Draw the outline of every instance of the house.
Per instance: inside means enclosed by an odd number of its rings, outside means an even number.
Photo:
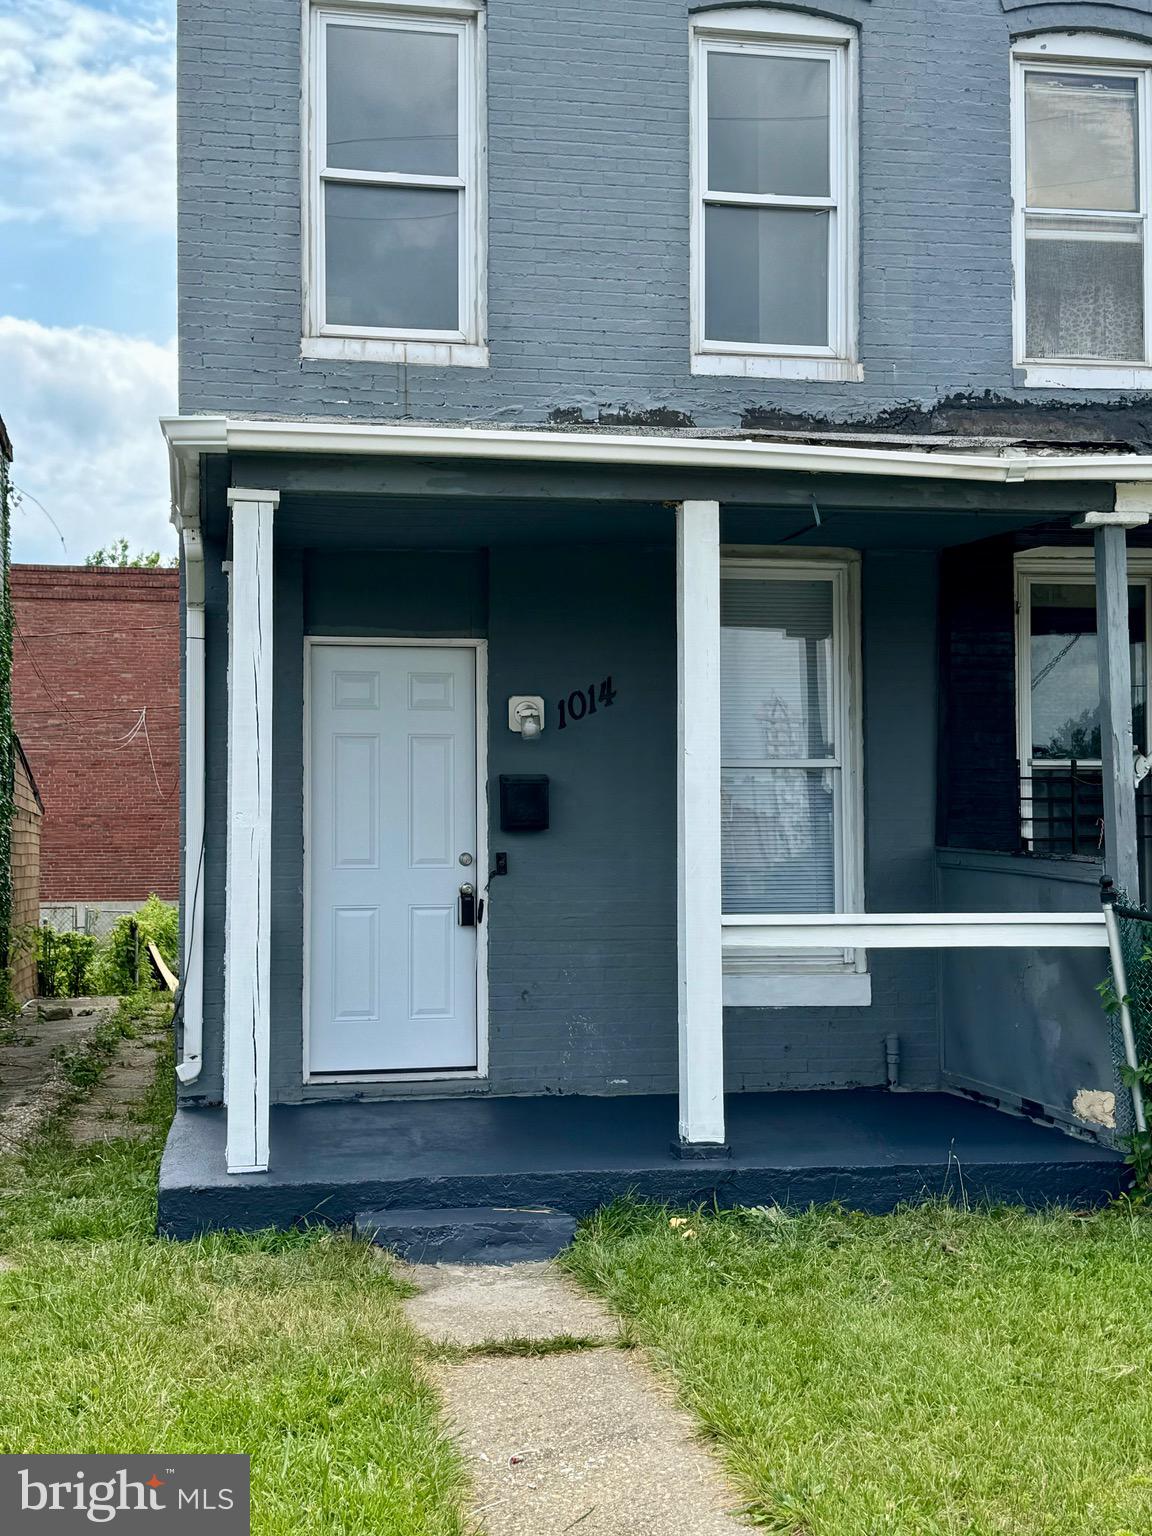
[[[1146,737],[1152,603],[1152,356],[1146,228],[1152,158],[1152,9],[1145,1],[865,0],[746,7],[560,0],[314,0],[307,5],[181,0],[181,416],[165,421],[184,558],[184,944],[179,1108],[161,1173],[160,1222],[167,1232],[351,1217],[367,1207],[591,1206],[620,1192],[729,1201],[845,1199],[873,1208],[955,1185],[1001,1200],[1101,1199],[1119,1187],[1126,1107],[1096,986],[1108,969],[1098,879],[1138,894],[1148,805],[1132,764]]]
[[[10,570],[14,619],[13,706],[16,722],[47,808],[42,830],[41,915],[56,927],[104,934],[118,915],[135,910],[152,893],[171,901],[178,897],[180,872],[179,786],[180,633],[179,574],[175,569],[16,565]]]

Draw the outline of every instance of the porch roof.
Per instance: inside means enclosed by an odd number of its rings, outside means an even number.
[[[243,421],[220,417],[182,417],[164,421],[172,463],[174,517],[184,528],[199,528],[203,473],[207,524],[223,516],[225,488],[257,486],[278,492],[277,543],[310,547],[443,548],[671,538],[670,504],[690,499],[720,501],[726,542],[794,542],[858,548],[947,547],[1112,510],[1122,499],[1132,515],[1146,522],[1145,501],[1152,505],[1152,455],[1049,447],[1015,440],[891,439],[858,438],[834,433],[811,439],[788,434],[625,431],[349,422]]]
[[[1108,450],[1100,444],[1050,445],[1021,440],[973,439],[979,447],[969,450],[956,445],[964,439],[921,439],[895,446],[871,436],[847,443],[840,434],[796,436],[755,431],[731,432],[683,429],[674,432],[555,426],[550,428],[430,423],[244,419],[225,417],[189,416],[163,419],[161,426],[177,460],[204,453],[314,454],[612,464],[724,469],[747,468],[808,473],[838,473],[984,481],[996,483],[1152,481],[1152,455]]]

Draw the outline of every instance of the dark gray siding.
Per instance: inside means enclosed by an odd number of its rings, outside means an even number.
[[[509,852],[510,877],[494,882],[491,907],[492,1086],[496,1092],[665,1092],[676,1079],[676,698],[673,552],[664,547],[571,548],[546,556],[527,550],[493,551],[491,574],[491,770],[494,802],[500,772],[546,772],[552,779],[552,830],[541,834],[500,834],[496,805],[491,847]],[[525,746],[500,717],[505,697],[520,692],[544,694],[550,715],[539,745]],[[560,731],[555,701],[610,676],[619,693],[614,704]]]
[[[996,949],[947,952],[943,964],[943,1029],[942,1062],[945,1084],[971,1089],[1007,1102],[1038,1106],[1057,1119],[1076,1124],[1071,1101],[1080,1089],[1115,1091],[1119,1088],[1112,1059],[1109,1023],[1094,989],[1108,971],[1106,950],[1041,950]],[[961,911],[1098,911],[1099,865],[994,855],[941,852],[940,859],[941,909]]]
[[[509,877],[493,881],[488,915],[490,946],[490,1085],[459,1090],[505,1093],[673,1092],[677,1082],[676,1011],[675,619],[673,550],[665,541],[445,553],[280,551],[276,563],[272,987],[274,1099],[292,1101],[301,1087],[303,654],[305,634],[486,636],[489,641],[491,848],[509,855]],[[863,564],[867,901],[874,908],[931,909],[933,900],[936,555],[901,551],[866,553]],[[872,956],[874,1002],[870,1008],[727,1010],[727,1073],[733,1091],[883,1082],[885,1033],[901,1035],[906,1083],[929,1087],[938,1077],[936,956],[887,952]],[[222,548],[209,548],[209,802],[205,1068],[192,1096],[214,1098],[220,1093],[226,744]],[[542,835],[499,832],[497,784],[500,773],[547,773],[552,780],[552,828]],[[544,694],[549,722],[540,743],[528,746],[505,728],[503,700],[517,692]],[[560,731],[555,701],[610,676],[618,693],[614,705]],[[390,1091],[443,1093],[439,1084]]]
[[[280,1046],[271,1053],[271,1092],[274,1100],[297,1095],[300,1081],[303,902],[302,855],[303,800],[303,710],[304,679],[303,628],[305,556],[299,549],[278,550],[275,561],[274,636],[273,798],[270,1003],[274,1037]]]
[[[204,1019],[203,1064],[199,1079],[181,1094],[188,1099],[219,1100],[223,1086],[223,995],[227,810],[227,684],[228,624],[227,581],[221,565],[227,553],[224,542],[205,537],[205,648],[206,652],[205,707],[206,761],[204,883]],[[181,901],[182,912],[190,909],[187,900]]]
[[[860,24],[860,330],[864,383],[832,385],[693,377],[689,371],[688,15],[684,0],[489,0],[488,12],[489,274],[489,371],[301,361],[300,5],[282,0],[179,0],[181,408],[242,414],[524,422],[642,419],[716,427],[810,415],[837,421],[877,420],[897,431],[927,424],[919,412],[945,404],[928,426],[1023,432],[1022,413],[981,397],[983,391],[1035,406],[1039,393],[1013,389],[1011,334],[1009,29],[1094,25],[1149,37],[1152,21],[1144,4],[1038,4],[1006,15],[999,0],[829,0],[828,10]],[[1111,423],[1106,406],[1069,418],[1066,391],[1049,429],[1081,436],[1149,435],[1144,414]]]
[[[303,633],[315,636],[483,637],[487,632],[487,563],[483,552],[358,551],[353,555],[312,550],[307,555]]]
[[[1019,799],[1020,794],[1016,734],[1014,541],[1006,537],[944,552],[941,565],[941,746],[939,770],[939,840],[947,846],[1013,852],[1020,848]]]

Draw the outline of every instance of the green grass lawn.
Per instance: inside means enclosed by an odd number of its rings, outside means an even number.
[[[1124,1208],[1085,1216],[920,1208],[877,1219],[823,1210],[790,1217],[772,1211],[678,1216],[625,1204],[603,1213],[582,1231],[568,1263],[575,1274],[624,1313],[635,1339],[650,1349],[719,1448],[754,1520],[769,1530],[804,1536],[1034,1536],[1107,1536],[1152,1533],[1152,1218]]]
[[[648,1347],[719,1446],[754,1522],[793,1536],[1152,1536],[1152,1217],[1126,1207],[1087,1216],[924,1208],[875,1219],[826,1210],[790,1217],[774,1211],[684,1215],[620,1204],[584,1226],[566,1263],[625,1316],[634,1339]],[[73,1149],[58,1122],[21,1162],[0,1166],[0,1451],[245,1451],[252,1456],[254,1530],[264,1536],[318,1532],[370,1536],[464,1536],[465,1479],[398,1307],[400,1288],[367,1248],[325,1231],[208,1238],[180,1246],[154,1237],[156,1168],[171,1107],[169,1061],[147,1107],[148,1139]],[[78,1099],[114,1048],[116,1030],[105,1031],[90,1054],[67,1064]]]
[[[58,1125],[21,1163],[0,1167],[0,1452],[248,1451],[252,1457],[253,1531],[272,1536],[303,1531],[378,1536],[455,1536],[465,1530],[462,1469],[442,1429],[436,1398],[420,1373],[417,1349],[399,1314],[399,1288],[367,1247],[325,1232],[209,1238],[183,1246],[154,1237],[156,1170],[171,1107],[169,1062],[149,1107],[150,1139],[73,1150]],[[92,1076],[77,1062],[72,1074],[80,1094]]]

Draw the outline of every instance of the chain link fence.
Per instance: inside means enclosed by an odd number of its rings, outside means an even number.
[[[1152,1066],[1152,912],[1131,905],[1106,880],[1101,882],[1101,894],[1108,926],[1111,973],[1110,991],[1105,995],[1110,1017],[1112,1056],[1117,1068],[1116,1133],[1118,1140],[1126,1140],[1146,1129],[1142,1086],[1131,1082],[1131,1069]]]

